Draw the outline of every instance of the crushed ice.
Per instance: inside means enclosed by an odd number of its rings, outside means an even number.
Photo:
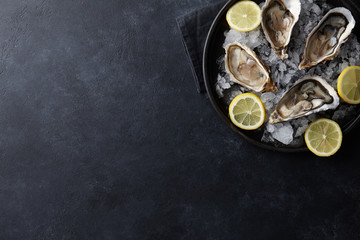
[[[254,31],[242,33],[232,29],[225,32],[225,39],[223,48],[230,43],[237,41],[247,45],[257,53],[260,58],[271,70],[271,77],[279,89],[276,93],[269,92],[261,93],[254,93],[259,96],[265,105],[267,118],[277,105],[277,103],[283,95],[293,84],[296,80],[305,75],[312,74],[319,75],[328,80],[331,86],[337,89],[337,79],[340,73],[347,67],[353,65],[360,65],[360,61],[358,57],[360,54],[360,45],[355,34],[352,34],[347,42],[342,45],[340,54],[335,59],[324,64],[320,64],[307,70],[297,70],[302,56],[305,40],[308,35],[321,19],[331,8],[324,0],[301,0],[302,8],[299,20],[294,28],[288,51],[289,58],[284,61],[280,59],[271,48],[264,35],[261,26]],[[299,145],[303,144],[303,135],[309,123],[320,117],[329,117],[336,121],[345,122],[354,115],[355,106],[349,105],[341,102],[340,106],[334,112],[323,112],[292,120],[288,122],[271,125],[266,122],[262,130],[264,130],[262,142],[279,142],[286,145]],[[250,91],[245,88],[232,82],[224,67],[224,56],[217,60],[221,70],[217,77],[216,89],[218,96],[223,99],[229,105],[233,98],[242,93]]]

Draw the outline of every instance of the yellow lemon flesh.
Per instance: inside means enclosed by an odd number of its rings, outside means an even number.
[[[310,151],[311,151],[318,156],[325,157],[331,156],[336,153],[339,149],[341,145],[342,141],[342,132],[340,127],[335,121],[328,119],[323,118],[315,121],[310,124],[307,129],[305,133],[305,140],[306,144]]]
[[[352,104],[359,104],[360,102],[360,66],[350,66],[343,70],[338,79],[337,87],[339,96],[347,103]]]
[[[226,15],[226,19],[230,27],[238,31],[242,32],[246,32],[251,31],[258,27],[260,25],[261,21],[261,10],[260,8],[255,2],[251,1],[240,1],[233,5],[228,11]]]
[[[231,121],[238,127],[242,129],[249,130],[254,130],[260,127],[264,123],[265,119],[265,109],[261,99],[254,94],[250,93],[245,93],[239,95],[233,99],[229,107],[229,113]]]

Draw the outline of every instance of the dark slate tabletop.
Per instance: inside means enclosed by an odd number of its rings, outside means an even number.
[[[264,150],[250,144],[235,133],[219,118],[206,96],[197,93],[175,20],[177,16],[214,2],[210,0],[140,0],[136,1],[114,0],[101,1],[43,0],[1,0],[0,8],[0,239],[235,239],[360,239],[360,233],[360,165],[358,143],[359,127],[345,137],[343,146],[336,156],[328,159],[320,159],[309,153],[288,154]]]

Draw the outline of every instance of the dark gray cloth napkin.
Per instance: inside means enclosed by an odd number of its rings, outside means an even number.
[[[227,1],[220,1],[220,2],[213,4],[191,11],[191,12],[177,18],[177,23],[182,35],[182,38],[186,54],[188,57],[190,65],[195,81],[197,89],[199,93],[203,93],[206,91],[204,82],[203,78],[202,65],[202,58],[205,41],[209,30],[213,21],[218,13]]]

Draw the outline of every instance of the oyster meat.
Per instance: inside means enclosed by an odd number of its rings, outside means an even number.
[[[251,49],[244,44],[236,42],[230,44],[226,46],[225,65],[226,70],[229,74],[232,81],[241,85],[251,90],[258,92],[271,91],[275,92],[277,89],[273,82],[271,81],[269,68],[265,65]]]
[[[301,9],[301,5],[300,0],[266,0],[265,4],[262,9],[262,18],[261,23],[265,36],[267,40],[275,51],[278,56],[283,60],[288,58],[287,49],[290,41],[293,28],[298,20]]]
[[[339,104],[339,98],[336,92],[327,82],[327,81],[319,76],[310,75],[302,78],[295,83],[293,87],[288,90],[281,99],[278,104],[274,111],[270,116],[269,123],[273,124],[286,121],[297,118],[309,115],[313,113],[324,111],[330,109],[335,109]]]
[[[305,47],[302,60],[299,66],[300,70],[314,66],[320,63],[324,63],[328,60],[332,60],[339,54],[341,45],[348,40],[352,30],[355,25],[355,20],[351,13],[348,9],[342,7],[338,7],[331,10],[327,13],[319,23],[311,32],[306,40]]]

